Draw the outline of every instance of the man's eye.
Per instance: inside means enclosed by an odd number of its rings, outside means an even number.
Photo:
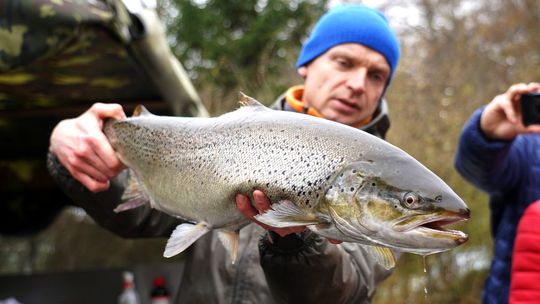
[[[385,81],[385,77],[381,74],[379,73],[373,73],[370,75],[373,80],[380,82]]]
[[[338,59],[336,60],[338,64],[342,67],[350,67],[351,65],[349,61],[342,59]]]

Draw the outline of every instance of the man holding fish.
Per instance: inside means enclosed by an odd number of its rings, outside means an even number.
[[[257,178],[263,179],[264,172],[244,183],[255,186],[230,196],[231,212],[241,228],[238,243],[238,234],[218,235],[209,222],[194,220],[197,215],[175,214],[170,205],[162,204],[166,198],[148,195],[152,209],[135,193],[127,203],[122,200],[134,189],[128,185],[128,173],[124,166],[133,167],[129,157],[119,160],[120,131],[105,120],[112,118],[121,123],[127,119],[120,105],[113,104],[96,104],[79,117],[60,122],[51,135],[49,159],[49,169],[66,193],[102,226],[124,237],[170,236],[165,256],[177,254],[195,242],[186,252],[186,263],[176,301],[180,303],[253,303],[297,302],[306,303],[363,303],[371,301],[378,283],[389,275],[398,253],[388,248],[405,248],[411,252],[426,254],[449,249],[465,241],[466,235],[440,228],[441,224],[468,218],[468,208],[446,185],[418,163],[403,155],[419,178],[429,177],[437,188],[444,188],[444,195],[423,196],[427,191],[417,193],[413,191],[388,199],[394,202],[390,208],[383,199],[373,201],[372,205],[386,208],[384,212],[375,212],[367,219],[377,223],[376,216],[400,215],[411,210],[415,211],[395,224],[397,238],[392,235],[381,235],[359,239],[354,234],[342,235],[363,227],[348,225],[337,206],[327,206],[317,214],[307,212],[310,200],[305,197],[319,195],[308,191],[298,191],[304,202],[303,209],[287,200],[282,200],[270,209],[270,199],[279,196],[269,183],[256,183]],[[298,72],[304,79],[304,84],[290,89],[273,104],[274,109],[320,117],[366,131],[383,139],[389,126],[384,95],[395,71],[400,55],[399,44],[385,17],[379,11],[360,5],[343,5],[330,10],[319,20],[302,49],[296,65]],[[243,111],[254,115],[269,110],[251,100],[250,105],[216,119],[231,121]],[[412,247],[403,235],[416,232],[411,238],[419,240],[426,236],[448,240],[443,247],[433,247],[427,242]],[[337,176],[329,176],[325,179],[344,184],[359,175],[355,167]],[[395,184],[385,184],[380,177],[365,185],[376,193],[376,183],[383,184],[388,193],[396,193]],[[344,197],[337,189],[324,188],[323,196],[337,198]],[[283,225],[277,218],[292,213],[299,215]],[[360,132],[376,148],[380,140]],[[220,172],[219,180],[231,181],[230,172]],[[214,184],[204,186],[208,191],[200,197],[211,197]],[[380,169],[366,161],[363,165],[372,173]],[[329,128],[337,124],[321,120],[308,118],[314,124],[326,122]],[[401,156],[404,152],[385,143],[385,147]],[[422,213],[422,224],[412,218]],[[210,166],[205,163],[198,166],[202,172]],[[152,117],[141,109],[140,118]],[[398,184],[408,178],[391,178]],[[142,181],[147,191],[152,186]],[[114,213],[115,208],[129,211]],[[287,176],[293,179],[293,172],[287,172]],[[158,175],[146,181],[152,183]],[[139,182],[145,178],[138,173]],[[316,187],[309,182],[305,186]]]

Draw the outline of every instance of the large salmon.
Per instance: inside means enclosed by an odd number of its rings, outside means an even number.
[[[407,153],[385,141],[360,130],[331,121],[302,114],[272,110],[244,95],[244,105],[235,111],[213,118],[166,117],[153,115],[141,107],[131,118],[119,121],[108,121],[104,130],[118,156],[134,173],[135,182],[124,195],[126,202],[117,207],[117,211],[127,210],[146,203],[164,212],[185,219],[187,223],[179,225],[168,241],[164,255],[168,257],[178,254],[211,229],[220,229],[223,233],[224,244],[230,251],[234,262],[238,242],[238,230],[249,222],[235,208],[235,194],[240,193],[250,195],[254,189],[261,189],[274,203],[271,210],[256,217],[259,221],[277,227],[304,226],[328,238],[372,246],[372,252],[385,267],[392,267],[395,262],[390,248],[407,252],[427,254],[448,250],[466,241],[468,237],[464,232],[444,229],[444,225],[469,218],[469,209],[446,183]]]

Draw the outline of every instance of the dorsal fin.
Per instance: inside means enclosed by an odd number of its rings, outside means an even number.
[[[137,105],[134,110],[132,116],[132,117],[145,116],[150,115],[154,115],[146,109],[143,105]]]
[[[265,106],[255,99],[247,95],[242,92],[239,93],[240,97],[240,101],[239,101],[242,106],[250,106],[261,107],[265,107]]]

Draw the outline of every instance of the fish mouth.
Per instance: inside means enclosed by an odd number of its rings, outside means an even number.
[[[438,215],[417,216],[413,218],[406,218],[394,225],[394,229],[401,232],[414,232],[440,239],[443,238],[453,239],[459,244],[466,242],[468,239],[468,235],[461,231],[446,228],[445,226],[470,219],[470,212],[468,209],[461,213],[448,212]]]

